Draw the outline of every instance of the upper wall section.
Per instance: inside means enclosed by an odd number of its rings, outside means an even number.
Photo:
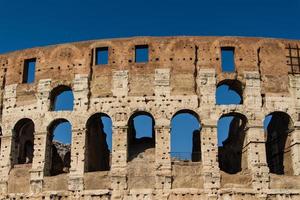
[[[288,93],[288,74],[300,73],[299,67],[300,63],[299,53],[300,41],[258,38],[222,37],[138,37],[132,38],[105,40],[101,40],[64,44],[23,50],[0,55],[0,86],[2,91],[5,85],[17,84],[17,97],[22,95],[22,103],[26,104],[34,100],[34,96],[37,89],[37,83],[42,79],[52,79],[51,84],[56,85],[63,84],[72,86],[76,74],[87,74],[90,79],[90,93],[92,97],[99,97],[112,96],[112,79],[114,70],[128,70],[129,96],[135,96],[154,95],[154,87],[155,69],[170,68],[170,79],[171,95],[180,94],[184,95],[195,94],[196,83],[195,78],[200,68],[212,68],[216,70],[218,83],[224,79],[238,79],[243,83],[244,71],[256,71],[261,74],[262,88],[262,93]],[[222,73],[221,62],[221,48],[234,48],[234,55],[235,71],[230,73]],[[32,84],[23,83],[24,67],[24,62],[32,58],[36,59],[35,80]],[[148,62],[135,63],[135,49],[136,45],[148,45]],[[96,65],[96,48],[104,47],[108,49],[108,64],[102,65]]]

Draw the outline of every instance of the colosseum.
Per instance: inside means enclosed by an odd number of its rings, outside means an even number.
[[[106,200],[110,199],[138,200],[142,199],[173,200],[207,199],[212,200],[267,200],[300,199],[300,41],[267,38],[219,37],[182,37],[142,37],[87,41],[21,50],[0,55],[1,117],[0,199],[67,199]],[[180,113],[190,113],[196,118],[201,126],[192,139],[193,151],[188,159],[179,159],[172,155],[172,131],[171,120]],[[140,139],[136,137],[132,118],[142,114],[150,116],[153,121],[152,136]],[[72,137],[70,146],[57,145],[53,139],[53,130],[60,122],[70,122]],[[224,84],[240,95],[240,103],[219,105],[216,100],[216,90]],[[64,91],[71,91],[74,97],[72,110],[58,111],[54,109],[56,97]],[[112,149],[108,150],[102,128],[94,120],[100,116],[108,116],[112,122]],[[225,116],[232,116],[228,137],[219,147],[217,130],[218,120]],[[223,49],[232,52],[234,63],[232,70],[223,69],[222,54]],[[35,62],[34,77],[29,78],[28,62]],[[107,61],[103,63],[98,60],[99,51],[107,52]],[[142,49],[147,51],[144,60],[137,59],[137,51]],[[264,122],[267,116],[272,116],[269,125],[265,129]]]

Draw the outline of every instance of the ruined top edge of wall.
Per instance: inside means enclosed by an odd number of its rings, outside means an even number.
[[[212,42],[220,40],[238,40],[243,43],[243,42],[248,43],[248,42],[253,43],[271,42],[274,43],[298,43],[299,45],[300,40],[291,39],[262,37],[253,37],[231,36],[162,36],[158,37],[152,36],[137,36],[135,37],[116,38],[106,39],[101,39],[81,41],[77,42],[63,43],[35,47],[18,50],[8,52],[0,53],[0,57],[4,56],[12,56],[17,54],[21,54],[22,52],[31,51],[39,51],[49,49],[49,50],[53,49],[57,47],[68,45],[73,45],[77,47],[85,46],[89,46],[95,43],[118,42],[132,42],[137,41],[160,42],[169,42],[172,40],[185,40],[193,42]]]
[[[113,71],[128,71],[129,95],[144,95],[153,94],[153,89],[149,85],[153,85],[155,69],[166,68],[170,69],[170,85],[171,93],[179,94],[190,89],[194,91],[195,75],[202,69],[214,69],[216,73],[217,82],[227,79],[239,79],[244,85],[245,81],[245,72],[255,71],[259,73],[262,81],[262,89],[263,93],[288,93],[288,75],[300,73],[298,49],[300,45],[300,41],[279,39],[265,38],[223,37],[203,37],[181,36],[179,37],[140,37],[87,41],[55,45],[22,50],[0,55],[0,88],[3,90],[5,86],[18,84],[17,90],[17,94],[23,98],[31,99],[37,89],[40,80],[51,79],[51,84],[57,85],[64,84],[72,86],[77,74],[87,75],[91,83],[91,92],[93,96],[106,96],[111,95],[112,91],[111,83]],[[221,47],[234,47],[234,53],[235,71],[232,73],[223,73],[221,66]],[[35,81],[31,84],[23,84],[24,64],[24,60],[33,58],[36,58]],[[100,66],[95,65],[95,53],[94,49],[98,47],[108,47],[108,64]],[[135,62],[135,45],[148,45],[149,55],[148,62],[142,63]],[[145,94],[140,94],[139,91],[146,89]],[[291,67],[291,62],[295,65]],[[142,85],[140,81],[145,81]],[[187,80],[183,83],[182,84],[182,80]]]

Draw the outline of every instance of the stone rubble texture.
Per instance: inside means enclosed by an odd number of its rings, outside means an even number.
[[[23,50],[0,55],[0,86],[1,120],[0,199],[66,199],[137,200],[141,199],[174,200],[206,199],[213,200],[300,199],[300,124],[299,120],[300,106],[300,74],[292,72],[291,67],[287,64],[288,46],[300,46],[300,41],[262,38],[222,37],[137,37],[120,39],[90,41],[56,45]],[[292,119],[294,128],[290,135],[291,140],[290,149],[292,157],[291,162],[292,174],[286,175],[271,174],[267,165],[263,121],[266,115],[275,111],[286,112]],[[244,173],[228,174],[219,170],[218,159],[217,122],[222,115],[231,112],[242,113],[247,119],[247,132],[245,138],[243,152]],[[196,164],[189,162],[174,164],[171,160],[170,152],[171,140],[170,130],[172,117],[179,111],[185,109],[197,113],[201,124],[201,164]],[[86,123],[91,115],[101,112],[111,117],[113,128],[113,141],[111,167],[109,171],[85,173]],[[51,177],[46,174],[48,166],[46,161],[48,127],[55,119],[66,119],[72,124],[71,167],[68,173]],[[149,112],[155,120],[155,148],[144,151],[145,156],[127,163],[127,139],[128,119],[137,111]],[[13,130],[16,123],[23,118],[30,118],[34,123],[34,155],[32,164],[14,165],[16,159],[13,152],[14,136]],[[243,103],[239,105],[216,105],[215,96],[217,84],[226,79],[238,79],[243,85]],[[61,85],[71,86],[74,96],[74,111],[50,111],[50,102],[51,90]],[[235,73],[223,73],[221,67],[221,47],[235,47]],[[31,84],[22,83],[24,60],[36,57],[35,82]],[[98,47],[108,47],[109,61],[107,65],[99,66],[94,65],[93,51]],[[149,45],[149,61],[145,63],[135,63],[134,52],[135,45]]]

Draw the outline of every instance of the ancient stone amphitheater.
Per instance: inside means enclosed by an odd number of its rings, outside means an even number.
[[[57,45],[23,50],[0,55],[1,113],[1,143],[0,176],[1,199],[126,199],[188,200],[193,199],[251,200],[258,199],[300,199],[300,41],[262,38],[218,37],[138,37],[107,40],[98,40]],[[200,155],[195,159],[187,160],[173,159],[171,153],[171,121],[174,116],[183,112],[191,113],[200,121],[199,139],[193,142]],[[53,144],[53,129],[58,123],[68,121],[72,126],[72,141],[69,153],[69,161],[58,162],[56,148]],[[144,140],[137,139],[132,128],[132,117],[144,113],[154,118],[153,136]],[[94,134],[99,128],[92,123],[94,117],[101,115],[110,116],[113,126],[112,152],[108,151],[103,137]],[[216,103],[216,88],[225,84],[237,92],[243,100],[238,104],[220,105]],[[53,106],[56,96],[67,89],[74,93],[74,109],[70,111],[54,111]],[[230,126],[230,132],[222,147],[218,147],[217,122],[223,116],[232,116],[234,120]],[[231,50],[234,54],[234,70],[229,72],[222,68],[222,50]],[[28,71],[27,64],[30,60],[36,63],[34,79],[31,83],[27,80]],[[108,52],[108,63],[97,62],[97,54],[100,49]],[[136,59],[137,49],[146,49],[148,53],[147,58],[141,62]],[[270,124],[264,129],[264,120],[268,114],[272,116]]]

